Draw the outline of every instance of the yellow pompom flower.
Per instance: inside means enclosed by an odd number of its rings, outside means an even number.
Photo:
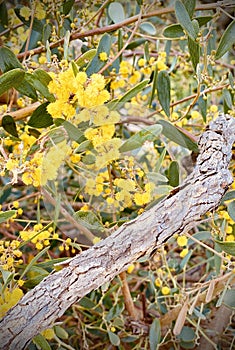
[[[108,57],[106,52],[101,52],[99,55],[99,59],[102,61],[107,61]]]
[[[162,287],[161,291],[163,295],[167,295],[170,294],[170,288],[166,286]]]
[[[187,237],[183,235],[181,237],[180,235],[177,239],[177,244],[181,247],[186,246],[188,241]]]
[[[136,265],[132,264],[128,266],[130,267],[127,268],[127,273],[131,274],[133,271],[135,267],[135,266]]]

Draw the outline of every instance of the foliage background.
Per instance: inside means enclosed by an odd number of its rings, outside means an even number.
[[[54,264],[77,254],[111,233],[119,226],[149,208],[174,190],[191,171],[197,156],[197,139],[208,123],[222,111],[234,116],[234,47],[235,29],[233,0],[216,3],[188,1],[57,1],[2,1],[0,5],[0,91],[1,135],[0,158],[1,183],[0,242],[0,262],[1,280],[0,313],[1,317],[30,289],[36,285],[55,268]],[[208,346],[230,349],[234,347],[234,322],[232,315],[234,306],[235,204],[235,185],[233,184],[216,212],[207,215],[201,224],[182,237],[175,235],[152,257],[146,257],[130,266],[127,271],[108,284],[92,292],[75,305],[52,327],[33,339],[29,349],[190,349]],[[212,331],[219,333],[218,338],[211,339]],[[215,320],[220,320],[223,329],[217,328]],[[230,170],[235,174],[233,158]]]

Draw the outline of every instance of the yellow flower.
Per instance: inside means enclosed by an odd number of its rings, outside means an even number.
[[[177,239],[177,244],[181,247],[186,246],[188,241],[187,237],[183,235],[181,237],[180,235]]]
[[[165,287],[162,287],[161,291],[163,295],[167,295],[170,294],[170,287],[169,289],[166,285]]]
[[[7,287],[4,291],[4,292],[0,297],[0,318],[2,318],[10,308],[16,304],[22,297],[23,296],[23,292],[20,288],[16,288],[12,291],[10,291]]]
[[[183,258],[188,254],[188,248],[184,248],[180,253],[180,257]]]
[[[156,278],[154,282],[155,286],[157,287],[161,287],[162,286],[162,282],[160,278]]]
[[[196,112],[195,110],[191,112],[191,115],[192,119],[197,119],[201,117],[201,115],[197,110]]]
[[[99,55],[99,59],[102,61],[107,61],[108,57],[106,52],[101,52]]]
[[[210,112],[214,113],[218,112],[218,106],[216,105],[211,105],[210,108]]]
[[[24,6],[20,8],[20,15],[25,18],[26,21],[28,21],[30,16],[31,16],[31,11],[28,7]]]
[[[146,62],[147,61],[143,58],[140,58],[138,61],[138,62],[139,67],[144,67],[144,66]]]
[[[130,273],[128,274],[132,273],[135,267],[135,266],[136,265],[132,264],[128,266],[130,267],[127,268],[127,273]]]

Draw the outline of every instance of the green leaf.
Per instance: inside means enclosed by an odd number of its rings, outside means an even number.
[[[194,40],[197,38],[197,32],[196,32],[192,23],[189,15],[184,5],[180,0],[176,0],[175,3],[175,11],[176,17],[178,21],[191,39]]]
[[[195,9],[196,1],[196,0],[182,0],[182,2],[184,5],[190,17],[191,19],[192,17]]]
[[[203,121],[206,122],[207,118],[206,120],[207,114],[207,98],[206,100],[202,98],[204,97],[202,96],[200,96],[198,100],[198,103],[200,110],[201,113],[203,118]]]
[[[69,13],[72,8],[75,1],[76,0],[68,0],[64,2],[63,5],[63,13],[65,16],[69,14]]]
[[[152,86],[151,93],[149,101],[149,108],[151,108],[152,104],[153,101],[156,93],[155,91],[156,91],[157,82],[158,72],[158,68],[156,64],[153,77]]]
[[[170,164],[168,174],[169,182],[170,186],[175,187],[177,187],[179,184],[179,166],[177,161],[172,161]]]
[[[135,134],[125,141],[120,148],[119,147],[120,152],[125,152],[133,150],[140,147],[147,141],[153,141],[157,139],[160,134],[163,128],[159,125],[152,125],[144,128],[140,131]]]
[[[25,75],[25,72],[21,69],[17,68],[6,72],[0,76],[0,96],[5,92],[11,88],[14,87],[14,88],[18,87],[23,80]]]
[[[46,102],[42,104],[32,113],[32,114],[28,122],[28,125],[32,127],[39,128],[43,128],[53,125],[53,119],[49,113],[47,111],[47,107],[49,103],[50,102]]]
[[[193,250],[189,250],[185,257],[183,258],[180,264],[180,268],[182,271],[187,264],[190,259],[193,252]]]
[[[232,110],[233,108],[233,102],[231,94],[229,90],[227,89],[223,89],[222,94],[223,98],[224,112],[225,113],[229,112],[228,111],[228,110]]]
[[[3,27],[7,27],[8,25],[8,12],[7,8],[6,3],[4,0],[0,5],[0,23]]]
[[[216,49],[215,59],[218,59],[222,57],[232,46],[235,42],[235,20],[233,20],[224,32],[220,40],[217,50]]]
[[[5,115],[4,117],[3,115],[2,122],[2,126],[4,129],[5,130],[11,135],[17,138],[18,138],[18,134],[15,121],[14,121],[13,117],[9,115]]]
[[[161,339],[161,327],[160,322],[158,318],[155,318],[152,323],[150,327],[149,336],[150,350],[157,350]]]
[[[111,308],[108,313],[106,317],[106,320],[109,322],[115,318],[116,318],[121,314],[124,309],[124,304],[122,303],[118,303],[112,307]]]
[[[215,240],[216,243],[221,249],[222,250],[228,254],[229,254],[233,256],[235,256],[235,242],[233,241],[234,242],[230,242],[224,241],[224,242],[217,240]]]
[[[6,72],[13,69],[18,68],[24,69],[20,62],[14,54],[9,48],[5,47],[0,47],[0,70],[1,68],[2,72]]]
[[[85,65],[85,64],[93,59],[97,52],[97,50],[95,49],[91,49],[87,51],[78,58],[75,62],[78,66],[82,66]]]
[[[36,71],[32,74],[28,73],[27,72],[25,77],[28,83],[29,83],[44,97],[50,102],[54,102],[55,100],[55,99],[54,95],[50,93],[47,86],[48,84],[46,77],[48,74],[45,72],[41,70],[37,70],[39,71]]]
[[[156,163],[155,168],[156,169],[154,169],[156,173],[158,173],[161,167],[166,154],[166,148],[164,148],[163,151],[162,151],[160,156]]]
[[[96,73],[107,63],[105,62],[100,60],[99,55],[101,52],[105,52],[109,57],[111,46],[112,40],[111,42],[111,37],[109,34],[105,33],[101,38],[98,46],[96,55],[94,57],[88,65],[86,69],[86,73],[89,77],[90,76],[94,73]]]
[[[195,72],[196,72],[197,64],[199,63],[200,55],[200,45],[189,37],[188,38],[188,45],[190,56],[191,61]],[[192,23],[196,31],[199,31],[199,25],[197,21],[195,20],[193,20]]]
[[[129,101],[134,97],[140,92],[144,89],[144,87],[150,82],[148,81],[150,80],[146,79],[136,85],[121,97],[117,103],[117,104],[122,103],[128,102]]]
[[[21,93],[21,94],[29,97],[34,101],[38,99],[37,93],[35,88],[34,87],[28,80],[28,73],[27,73],[21,83],[15,87],[17,91]]]
[[[51,348],[45,337],[40,334],[38,335],[33,338],[33,342],[40,348],[38,349],[47,350],[51,350]]]
[[[50,246],[46,247],[42,250],[34,257],[33,258],[30,262],[26,267],[22,274],[21,273],[21,277],[22,279],[24,275],[27,274],[28,271],[33,268],[33,266],[40,257],[44,255],[50,248]],[[45,273],[48,273],[46,270]],[[26,243],[25,241],[24,243]]]
[[[211,21],[213,17],[211,16],[201,16],[194,18],[198,21],[199,27],[200,27],[206,24],[210,21]]]
[[[36,69],[33,73],[33,74],[40,82],[46,86],[47,86],[52,79],[50,75],[45,71],[41,69]]]
[[[129,44],[127,45],[126,50],[132,50],[141,45],[145,43],[146,41],[146,39],[141,38],[139,39],[138,39],[134,41],[133,41]]]
[[[0,213],[0,224],[6,221],[12,217],[17,212],[14,210],[11,210],[7,211]]]
[[[163,34],[165,37],[174,38],[180,38],[184,36],[185,34],[181,25],[177,23],[178,24],[172,24],[164,28]],[[211,16],[206,16],[202,17],[197,17],[193,20],[195,20],[198,22],[199,26],[200,27],[209,22],[212,18]]]
[[[144,57],[147,62],[149,62],[150,57],[149,48],[149,43],[150,42],[146,41],[144,47]]]
[[[109,339],[112,344],[112,345],[117,346],[121,345],[120,344],[120,338],[116,334],[109,330],[108,333]]]
[[[139,27],[139,28],[145,32],[150,35],[156,35],[156,29],[154,25],[150,22],[142,22]]]
[[[67,339],[69,338],[69,334],[65,331],[65,329],[57,325],[55,327],[54,325],[54,330],[57,336],[61,339]]]
[[[193,151],[198,152],[198,147],[196,143],[192,141],[189,137],[182,132],[173,125],[170,123],[164,120],[159,120],[155,122],[163,126],[163,128],[162,133],[168,138],[172,141],[188,149]]]
[[[173,24],[166,27],[165,28],[163,32],[163,34],[165,37],[174,38],[179,38],[184,36],[185,34],[183,30],[181,25],[179,24]]]
[[[157,91],[159,102],[161,105],[164,111],[169,118],[170,114],[170,88],[171,90],[169,74],[164,70],[163,70],[159,72],[157,78]]]
[[[125,14],[124,9],[121,3],[117,2],[113,2],[109,5],[108,10],[108,12],[109,16],[114,23],[118,23],[123,21],[124,19],[125,21]]]
[[[91,230],[95,230],[102,231],[104,230],[103,226],[97,216],[91,211],[78,211],[73,214],[74,218],[82,225]]]
[[[228,210],[227,208],[229,216],[231,217],[234,222],[235,220],[235,200],[231,202],[228,204]]]

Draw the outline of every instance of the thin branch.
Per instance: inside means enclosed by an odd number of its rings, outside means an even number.
[[[96,35],[98,35],[118,30],[124,26],[131,24],[139,20],[139,15],[135,15],[121,22],[114,24],[102,27],[103,28],[97,28],[83,32],[76,32],[72,33],[70,37],[70,41]],[[152,17],[159,16],[174,12],[174,7],[169,7],[161,9],[142,15],[141,19]],[[219,3],[205,4],[196,6],[195,10],[207,10],[216,9],[219,7],[227,7],[229,3],[223,2],[225,3]],[[35,55],[46,51],[46,47],[42,46],[32,50],[24,52],[17,55],[19,60],[32,54],[33,51]],[[64,38],[62,38],[56,42],[49,45],[50,49],[60,46],[64,43]]]

